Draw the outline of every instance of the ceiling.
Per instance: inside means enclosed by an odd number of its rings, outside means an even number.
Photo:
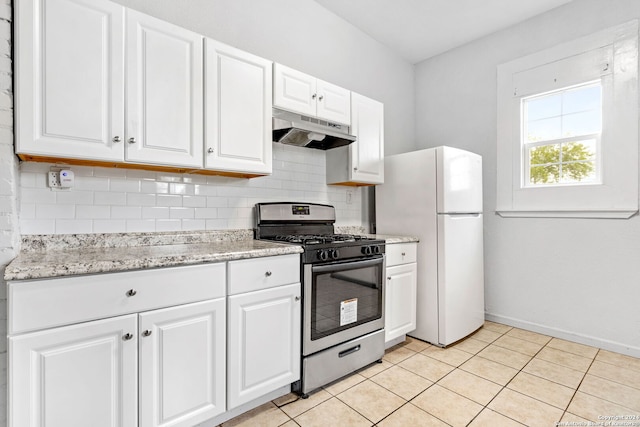
[[[394,51],[403,58],[414,64],[433,56],[513,25],[566,3],[572,0],[314,0],[326,8]]]

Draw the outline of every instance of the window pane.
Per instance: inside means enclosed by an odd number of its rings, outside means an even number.
[[[546,184],[557,183],[559,180],[559,165],[555,165],[539,166],[532,166],[530,169],[530,184]]]
[[[526,121],[537,120],[542,118],[546,118],[558,116],[561,114],[561,105],[562,99],[561,94],[544,96],[527,100],[525,102],[526,109],[525,112]]]
[[[590,182],[595,180],[595,163],[591,161],[581,162],[563,164],[562,171],[562,177],[561,182],[564,183]]]
[[[538,120],[526,123],[526,131],[525,142],[530,142],[543,141],[553,139],[561,138],[561,116],[553,118]]]
[[[591,134],[600,133],[601,129],[601,114],[599,110],[593,110],[584,112],[571,114],[562,116],[562,136],[567,137]]]
[[[588,160],[592,161],[595,160],[596,152],[596,140],[594,139],[575,142],[570,142],[562,145],[562,162],[581,161]]]
[[[530,165],[543,165],[551,163],[560,163],[560,146],[557,144],[552,144],[550,145],[541,146],[530,149]]]
[[[588,86],[567,91],[563,97],[563,113],[565,114],[590,110],[601,110],[601,88],[600,84],[592,86]]]

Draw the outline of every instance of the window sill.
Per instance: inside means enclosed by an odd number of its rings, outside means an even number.
[[[497,210],[496,214],[504,218],[580,218],[603,219],[627,219],[632,217],[638,213],[638,210],[618,210],[598,211],[594,210],[574,211],[528,211],[506,210]]]

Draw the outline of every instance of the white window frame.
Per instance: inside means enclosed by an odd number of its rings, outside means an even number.
[[[628,218],[638,213],[638,22],[635,20],[498,66],[497,157],[497,213],[504,217],[568,217],[591,218]],[[600,79],[602,86],[603,125],[599,147],[599,181],[595,182],[544,186],[525,185],[523,168],[528,167],[523,151],[521,106],[523,98],[589,82]]]

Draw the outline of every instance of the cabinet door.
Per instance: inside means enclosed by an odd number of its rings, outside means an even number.
[[[16,152],[21,154],[102,160],[123,160],[123,143],[112,142],[117,136],[121,141],[124,137],[124,55],[123,39],[124,8],[114,3],[98,0],[22,0],[16,2],[16,94]]]
[[[316,78],[279,64],[274,64],[274,70],[273,105],[283,109],[314,117],[316,116],[316,101],[317,97],[316,86]]]
[[[203,125],[203,39],[200,35],[152,17],[127,9],[127,123],[126,160],[131,162],[190,167],[202,167]]]
[[[227,355],[228,365],[228,409],[232,409],[281,387],[296,381],[300,378],[301,338],[301,304],[300,300],[301,290],[299,283],[232,296],[228,298],[228,351]]]
[[[415,329],[416,325],[416,298],[417,270],[416,263],[410,263],[387,268],[387,278],[385,294],[385,341],[389,341]]]
[[[384,119],[383,104],[352,92],[351,102],[352,114],[352,133],[358,139],[349,146],[351,161],[351,181],[356,182],[374,184],[381,184],[384,180]]]
[[[317,84],[317,117],[332,121],[349,125],[351,124],[351,92],[348,90],[324,81],[318,79]]]
[[[91,427],[137,426],[137,320],[135,314],[21,335],[9,338],[9,427]]]
[[[156,426],[189,427],[220,414],[225,411],[225,298],[147,312],[139,315],[140,325],[140,427]]]
[[[272,62],[211,40],[206,39],[205,84],[205,137],[206,142],[205,167],[209,169],[238,172],[270,174],[272,170],[272,127],[271,123],[272,87]]]

